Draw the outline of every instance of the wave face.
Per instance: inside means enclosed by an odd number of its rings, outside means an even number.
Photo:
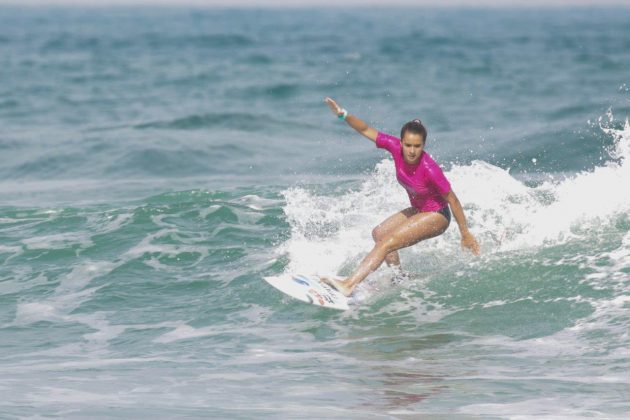
[[[127,8],[107,9],[1,7],[0,12],[0,121],[0,372],[0,412],[7,417],[119,418],[178,417],[366,418],[370,417],[527,418],[627,418],[630,377],[630,193],[630,108],[627,70],[630,66],[629,9],[475,10],[215,10]],[[382,266],[359,287],[349,312],[328,311],[292,300],[266,284],[261,277],[290,272],[349,274],[372,246],[371,231],[380,221],[408,205],[405,192],[396,182],[392,160],[336,120],[321,102],[326,94],[338,98],[344,106],[383,131],[396,134],[403,122],[419,116],[429,127],[428,151],[442,165],[483,248],[480,258],[461,251],[456,223],[443,235],[400,252],[410,280],[392,287],[390,269]]]

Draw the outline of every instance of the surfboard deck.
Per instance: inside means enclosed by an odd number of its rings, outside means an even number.
[[[264,280],[280,291],[288,295],[304,302],[319,306],[340,310],[349,310],[348,298],[328,285],[322,282],[318,276],[314,275],[306,275],[285,273],[279,276],[264,277]]]

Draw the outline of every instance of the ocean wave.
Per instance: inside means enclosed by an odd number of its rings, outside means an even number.
[[[214,147],[213,157],[210,156],[208,151],[201,149],[172,150],[161,148],[144,148],[127,152],[123,154],[104,168],[104,173],[118,177],[125,176],[131,174],[138,176],[140,174],[155,176],[163,176],[167,174],[170,176],[189,176],[204,173],[213,173],[213,168],[215,172],[217,167],[213,167],[207,162],[213,162],[217,154],[221,154],[221,146]]]
[[[255,65],[266,65],[274,63],[274,58],[268,54],[262,53],[253,53],[255,54],[248,55],[242,58],[244,62]]]
[[[229,34],[225,33],[213,34],[187,35],[170,36],[162,33],[151,33],[139,36],[136,42],[141,42],[153,48],[174,47],[188,48],[190,47],[224,49],[226,50],[238,47],[245,47],[255,45],[255,40],[245,35],[239,34]]]
[[[0,101],[0,110],[17,108],[20,104],[20,102],[14,99],[6,99],[8,100],[4,100]]]
[[[222,128],[231,128],[246,131],[255,131],[259,130],[261,125],[268,124],[276,120],[259,114],[255,114],[236,112],[228,112],[226,113],[218,113],[196,114],[171,120],[150,122],[134,125],[135,129],[163,129],[190,130],[221,127]]]
[[[77,33],[66,32],[54,36],[44,42],[39,49],[44,53],[77,51],[106,50],[124,50],[145,47],[153,49],[160,49],[177,47],[181,48],[222,49],[227,50],[233,48],[250,46],[255,44],[254,40],[242,34],[229,34],[169,35],[161,33],[149,33],[138,35],[133,38],[121,39],[114,34],[110,34],[106,36],[84,35]]]
[[[300,91],[300,85],[293,83],[277,83],[279,84],[265,85],[240,89],[240,95],[246,97],[255,97],[257,98],[266,96],[272,99],[284,100],[296,96]]]
[[[44,53],[49,53],[57,51],[80,50],[91,50],[105,45],[103,38],[96,36],[83,35],[67,32],[55,36],[45,41],[40,49]]]
[[[630,177],[630,127],[626,121],[624,129],[603,129],[616,139],[607,162],[591,171],[578,173],[559,180],[548,179],[535,186],[529,186],[515,178],[507,170],[477,160],[468,165],[455,165],[446,173],[465,208],[469,225],[480,241],[484,252],[499,259],[506,253],[529,252],[536,249],[567,245],[575,241],[588,241],[605,227],[614,231],[630,211],[630,195],[614,193],[616,185],[623,185]],[[285,191],[287,219],[291,227],[291,237],[278,252],[289,254],[290,263],[286,270],[310,273],[347,273],[358,262],[356,257],[372,248],[371,229],[386,217],[408,206],[407,198],[396,182],[392,161],[387,159],[377,165],[375,170],[359,188],[339,195],[315,194],[302,187],[294,187]],[[431,248],[419,247],[404,251],[423,261],[422,270],[438,268],[445,260],[464,261],[454,255],[459,253],[457,229],[451,228],[443,236],[431,240]]]
[[[65,153],[43,154],[35,157],[31,157],[25,162],[16,162],[15,166],[11,167],[9,172],[11,178],[27,178],[42,177],[47,178],[62,175],[70,176],[73,171],[76,167],[75,164],[84,160],[82,153],[74,151]]]

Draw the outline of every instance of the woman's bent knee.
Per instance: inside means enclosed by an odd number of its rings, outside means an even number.
[[[372,231],[372,237],[374,241],[376,243],[382,240],[382,235],[380,227],[376,226]]]
[[[401,248],[399,242],[396,238],[392,237],[386,239],[382,239],[376,242],[376,247],[378,248],[386,255],[392,252],[396,251]]]

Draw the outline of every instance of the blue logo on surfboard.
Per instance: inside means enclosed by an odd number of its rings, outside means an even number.
[[[304,278],[296,277],[295,276],[291,279],[293,279],[293,281],[301,285],[308,286],[310,286],[310,283],[306,280],[302,279]]]

